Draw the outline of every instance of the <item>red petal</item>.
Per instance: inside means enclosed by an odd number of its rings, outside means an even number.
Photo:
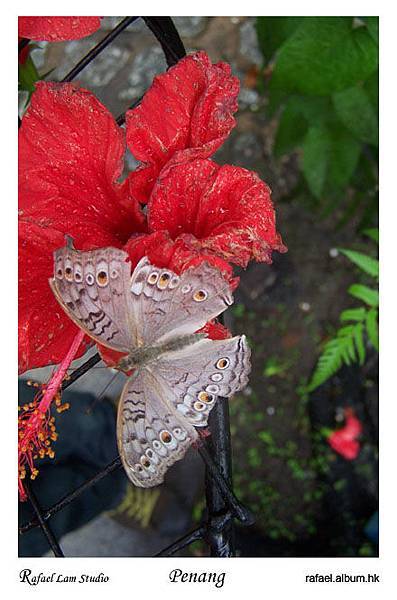
[[[62,41],[79,39],[88,36],[100,28],[100,17],[51,17],[47,16],[41,17],[18,17],[18,36],[38,41]]]
[[[354,460],[358,456],[360,449],[360,445],[358,441],[350,439],[348,440],[342,435],[340,435],[341,431],[340,430],[333,433],[328,439],[330,446],[338,453],[348,460]]]
[[[121,358],[122,358],[128,355],[125,353],[121,353],[115,350],[113,350],[98,343],[97,342],[97,347],[100,354],[102,358],[106,365],[113,368],[117,367],[118,364]]]
[[[345,413],[346,421],[344,428],[340,430],[344,435],[346,439],[353,439],[357,437],[361,434],[362,430],[362,426],[360,421],[355,415],[353,409],[349,408],[345,409]]]
[[[183,59],[166,73],[155,77],[154,82],[138,107],[127,112],[126,118],[127,132],[127,143],[134,157],[144,164],[130,176],[135,196],[142,202],[146,202],[157,176],[163,165],[173,157],[176,152],[183,151],[185,158],[206,158],[217,150],[229,134],[235,123],[233,114],[237,109],[237,97],[239,90],[239,83],[237,78],[231,75],[230,66],[224,63],[212,64],[206,53],[199,52]]]
[[[230,265],[221,258],[208,253],[203,252],[198,248],[191,245],[183,239],[172,240],[166,231],[160,231],[149,234],[143,234],[132,237],[124,247],[129,254],[133,269],[142,257],[147,256],[151,262],[157,266],[169,268],[178,274],[184,271],[191,266],[196,266],[202,262],[206,261],[220,270],[228,281],[234,290],[237,286],[240,278],[233,278],[233,271]]]
[[[220,340],[230,338],[231,334],[229,330],[222,324],[215,320],[216,321],[211,321],[206,324],[203,328],[198,331],[198,333],[205,333],[208,338],[215,340]]]
[[[63,358],[77,330],[60,307],[49,287],[48,280],[53,271],[53,251],[64,245],[64,234],[69,233],[74,239],[76,248],[84,250],[111,245],[120,247],[132,233],[143,229],[143,217],[138,206],[126,197],[126,186],[115,183],[122,170],[124,149],[122,133],[107,110],[88,92],[72,86],[40,83],[20,127],[19,155],[20,253],[19,259],[20,349],[20,368],[24,370],[58,362]]]
[[[173,239],[184,234],[184,241],[203,252],[214,254],[238,265],[245,266],[252,259],[270,263],[272,250],[287,251],[275,227],[275,215],[268,186],[260,180],[257,174],[242,168],[227,165],[220,167],[210,160],[196,160],[190,162],[170,165],[164,168],[153,190],[148,207],[148,217],[149,229],[153,231],[167,230]]]
[[[123,133],[105,107],[89,92],[70,84],[55,84],[39,83],[28,110],[23,118],[19,134],[19,195],[20,215],[47,226],[53,226],[66,233],[71,233],[70,228],[75,224],[83,228],[89,234],[92,226],[103,228],[123,243],[135,231],[142,231],[144,219],[138,205],[127,197],[127,186],[116,183],[123,169],[124,144]]]

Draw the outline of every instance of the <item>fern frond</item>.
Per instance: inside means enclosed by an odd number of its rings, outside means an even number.
[[[363,307],[358,307],[360,308],[347,309],[343,311],[340,315],[340,320],[341,322],[350,321],[355,321],[359,322],[364,320],[366,316],[366,309]]]
[[[364,364],[366,355],[365,344],[363,334],[364,328],[362,323],[358,323],[355,327],[353,333],[355,345],[357,352],[359,365],[361,366]]]
[[[369,228],[371,229],[366,229],[362,231],[363,234],[369,237],[374,241],[377,243],[379,243],[379,229],[377,228]]]
[[[375,307],[367,312],[366,317],[366,329],[368,337],[370,341],[376,350],[379,351],[379,344],[378,321],[378,311]]]
[[[352,262],[356,265],[363,271],[372,277],[378,278],[379,274],[379,261],[376,259],[363,253],[351,250],[345,249],[338,249],[344,255]]]
[[[379,294],[377,290],[372,289],[367,286],[360,284],[353,284],[348,288],[348,293],[354,297],[361,300],[365,303],[372,307],[377,307],[379,304]]]
[[[365,358],[365,347],[363,335],[364,327],[362,322],[358,322],[353,325],[347,325],[339,329],[336,336],[327,342],[318,361],[314,372],[308,386],[307,391],[311,392],[318,387],[332,376],[341,368],[343,364],[349,365],[356,361],[363,365]]]

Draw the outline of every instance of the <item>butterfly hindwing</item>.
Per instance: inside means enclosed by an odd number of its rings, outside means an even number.
[[[159,358],[156,364],[156,373],[169,388],[169,392],[176,410],[190,423],[198,428],[206,425],[209,413],[213,407],[218,396],[229,397],[246,386],[250,369],[250,349],[244,336],[236,336],[230,339],[220,340],[202,339],[196,343],[174,352],[165,354]]]
[[[60,304],[71,319],[89,335],[102,344],[116,350],[125,351],[130,351],[136,341],[136,335],[131,317],[131,298],[128,292],[131,276],[127,253],[114,248],[105,248],[81,253],[68,245],[54,252],[54,276],[50,281],[51,287]]]
[[[172,404],[168,389],[149,369],[144,367],[132,375],[126,383],[119,403],[117,423],[117,433],[118,445],[123,464],[129,478],[135,485],[142,487],[152,487],[162,483],[165,473],[172,464],[182,458],[190,446],[198,437],[197,431],[175,410]]]

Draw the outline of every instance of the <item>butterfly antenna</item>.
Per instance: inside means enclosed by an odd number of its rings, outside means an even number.
[[[93,409],[96,405],[96,404],[102,400],[106,392],[110,387],[120,373],[119,370],[118,372],[113,375],[113,376],[105,386],[100,395],[96,398],[94,400],[91,404],[86,410],[86,415],[92,414]]]

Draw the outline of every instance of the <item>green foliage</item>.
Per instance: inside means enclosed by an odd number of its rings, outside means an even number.
[[[378,327],[378,310],[374,308],[366,312],[365,318],[367,334],[370,341],[377,351],[379,351],[379,341],[378,336],[379,338]]]
[[[282,361],[276,357],[269,357],[265,364],[262,372],[265,377],[282,376],[287,370],[290,364]]]
[[[349,365],[353,363],[364,364],[366,356],[366,339],[378,352],[379,348],[378,337],[378,317],[379,295],[377,290],[359,283],[349,287],[348,293],[363,302],[365,306],[344,310],[340,316],[341,326],[333,338],[326,342],[307,389],[309,392],[314,390],[337,372],[344,364]],[[363,272],[374,279],[378,279],[379,267],[378,260],[359,252],[343,249],[339,250]],[[366,230],[366,234],[376,242],[378,238],[376,229]]]
[[[27,97],[24,105],[23,110],[27,108],[32,94],[35,90],[35,86],[37,82],[44,79],[52,73],[54,69],[42,74],[38,72],[31,55],[28,55],[24,63],[18,63],[18,90],[21,92],[28,92]],[[29,49],[32,50],[40,47],[35,44],[29,43]]]
[[[35,90],[35,83],[41,78],[37,70],[31,57],[28,56],[24,64],[19,64],[18,73],[18,78],[19,90],[24,91],[31,93]]]
[[[303,19],[303,17],[258,17],[256,24],[258,38],[262,53],[268,62],[271,59],[277,50],[282,44],[292,34]]]
[[[267,110],[271,113],[277,110],[279,114],[279,123],[274,142],[275,157],[299,149],[301,171],[306,185],[306,196],[311,195],[326,217],[339,205],[342,215],[339,222],[341,226],[358,213],[362,214],[360,227],[373,225],[377,209],[377,183],[378,179],[377,158],[378,134],[378,17],[258,17],[257,32],[265,63],[272,73],[268,87],[269,101]]]
[[[278,50],[276,65],[271,83],[272,87],[288,92],[315,95],[328,95],[348,88],[368,78],[377,69],[378,51],[376,43],[365,25],[357,26],[351,17],[306,17]]]
[[[349,258],[352,262],[369,275],[373,277],[379,277],[379,262],[378,260],[359,252],[353,251],[351,250],[339,249],[339,251]]]
[[[349,181],[357,165],[360,152],[360,145],[348,132],[339,127],[328,127],[324,124],[310,126],[303,143],[302,170],[310,190],[316,198],[321,199],[325,190],[328,186],[343,189]]]
[[[372,289],[367,286],[360,284],[354,284],[348,288],[348,293],[358,299],[373,307],[377,307],[379,303],[379,294],[377,290]]]
[[[366,235],[376,242],[377,243],[379,243],[379,230],[376,228],[370,228],[372,229],[367,229],[362,232],[362,233]]]
[[[343,124],[358,140],[378,146],[378,119],[376,111],[367,93],[362,87],[357,86],[342,91],[333,95],[333,101],[336,113]]]

